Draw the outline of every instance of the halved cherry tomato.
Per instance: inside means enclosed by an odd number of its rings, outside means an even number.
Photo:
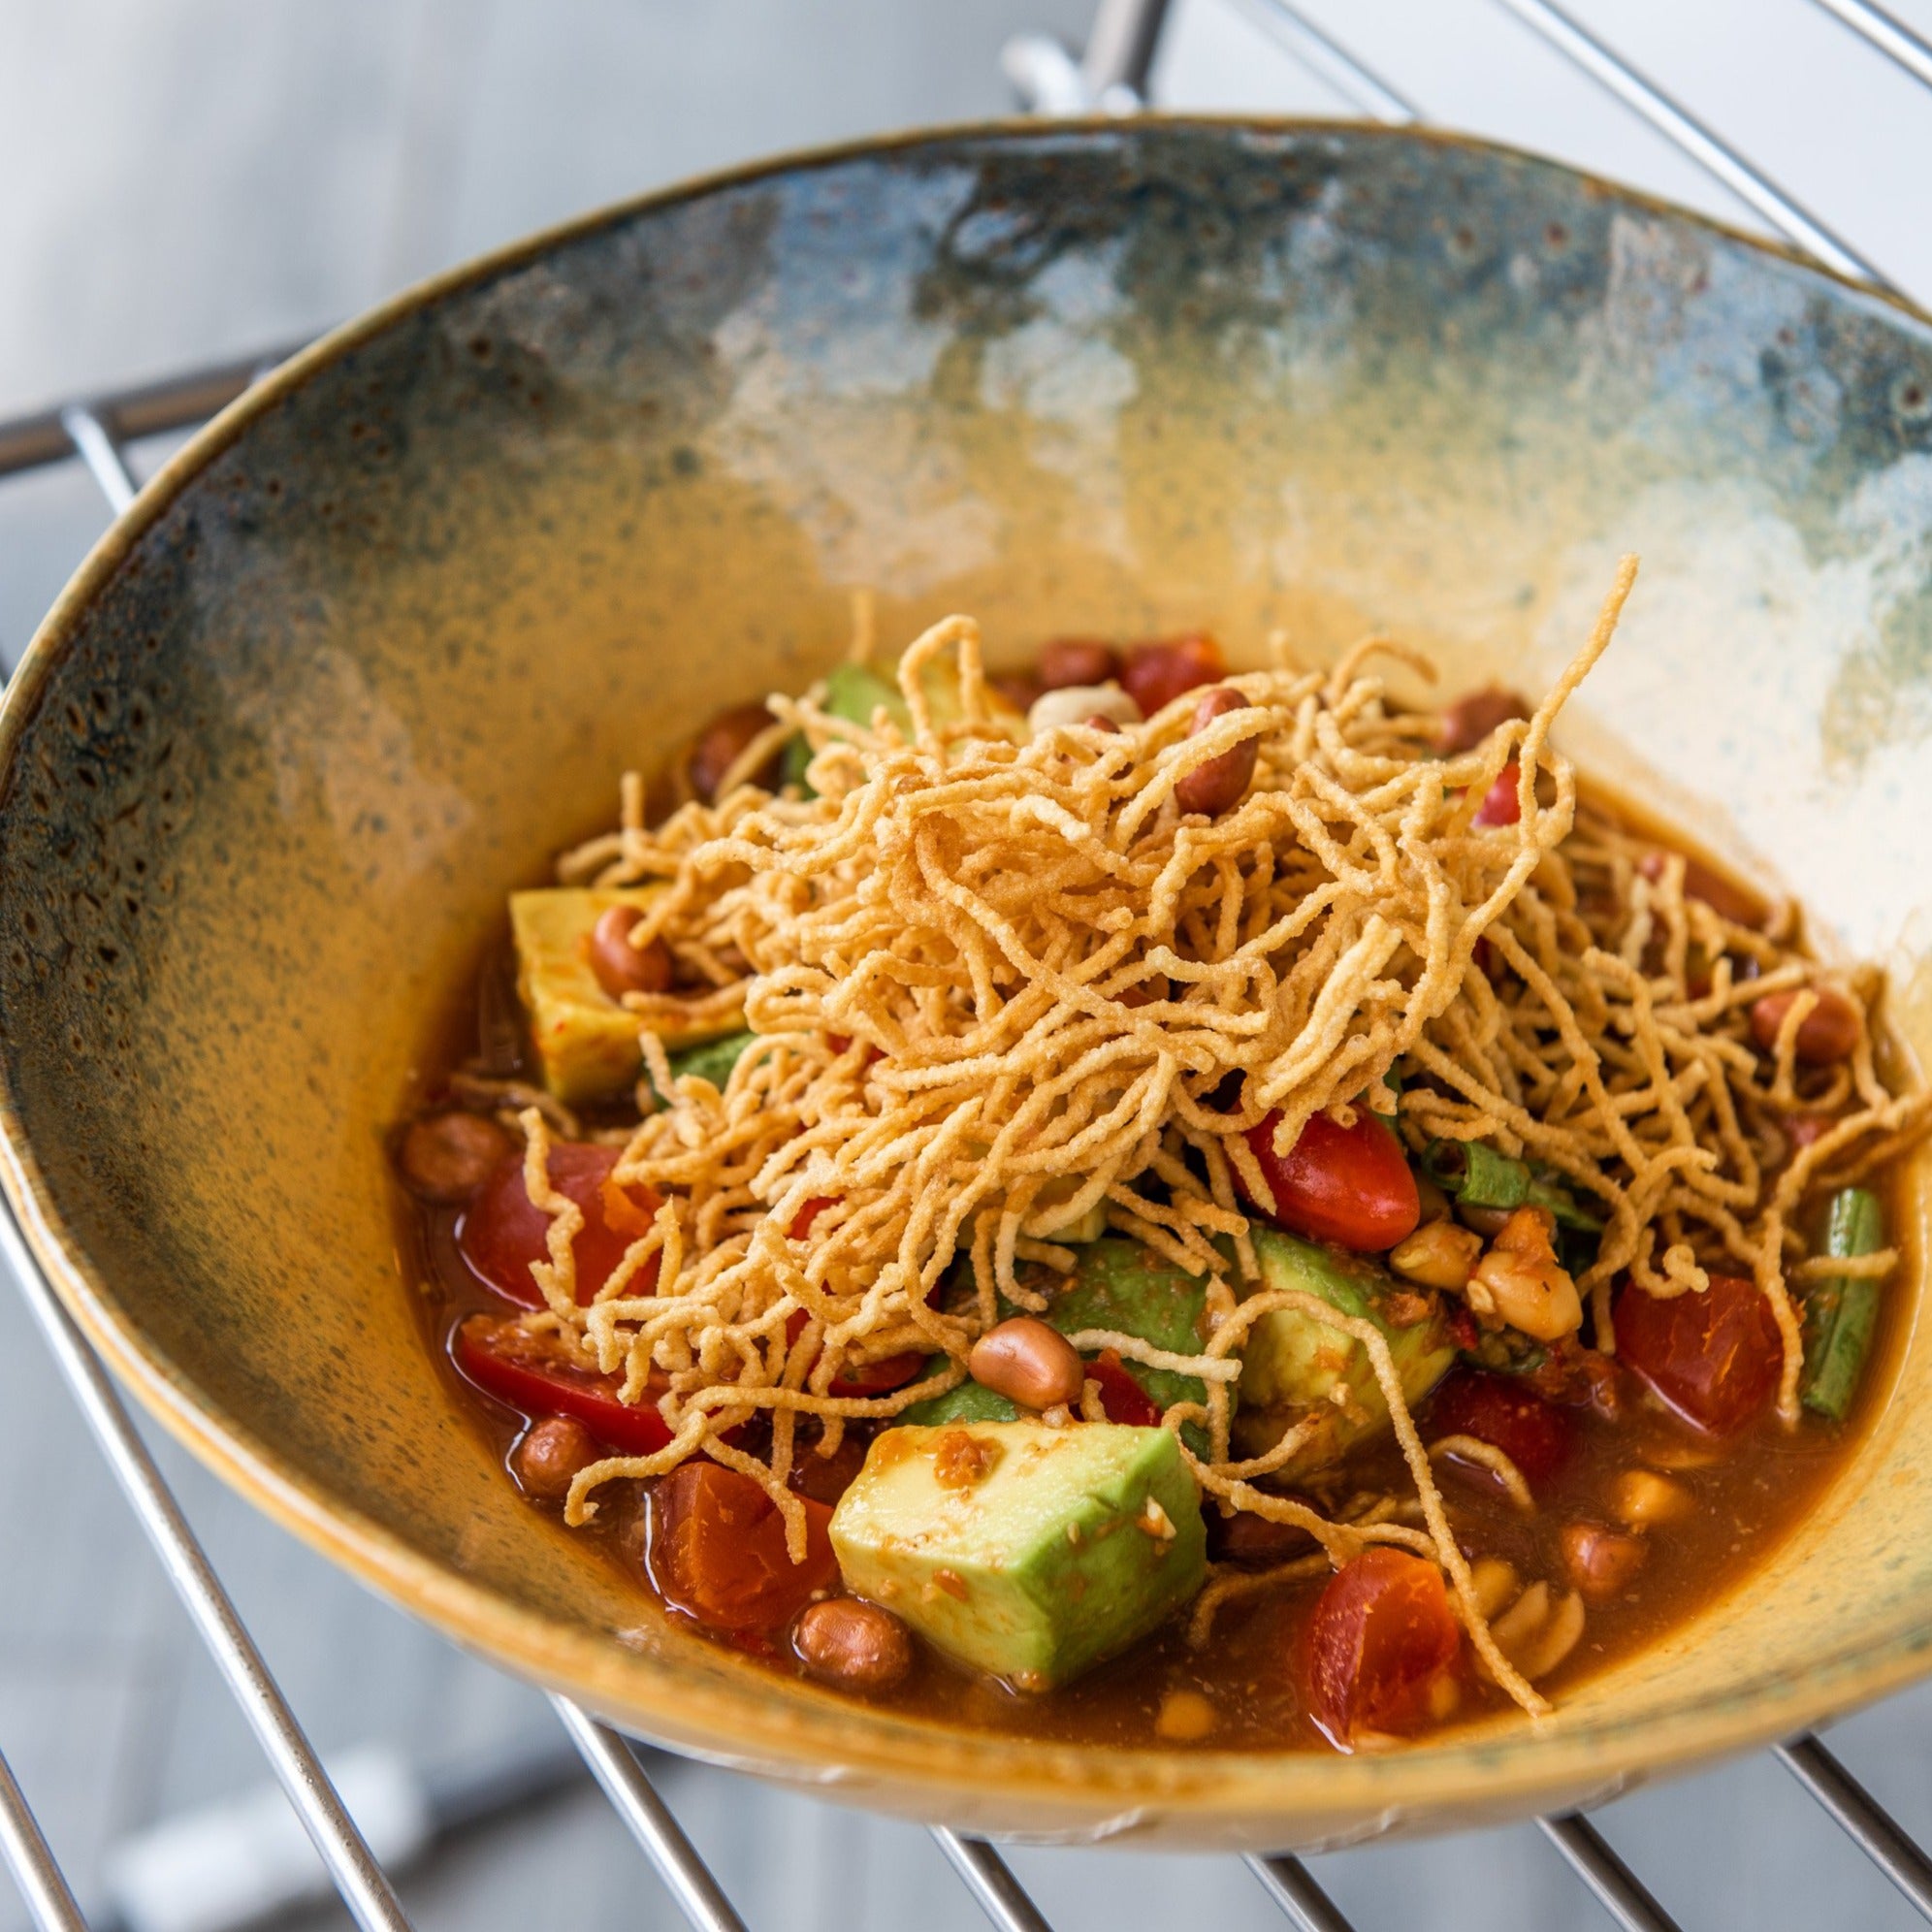
[[[1385,1545],[1375,1545],[1344,1565],[1328,1584],[1314,1609],[1304,1642],[1304,1694],[1309,1715],[1336,1746],[1347,1750],[1362,1730],[1398,1734],[1417,1728],[1428,1718],[1430,1690],[1436,1679],[1456,1664],[1462,1634],[1439,1571],[1431,1562]]]
[[[1538,1481],[1557,1473],[1575,1448],[1577,1428],[1574,1417],[1509,1376],[1469,1368],[1457,1368],[1446,1377],[1430,1399],[1429,1415],[1431,1436],[1465,1434],[1502,1450],[1529,1481]]]
[[[717,1631],[771,1633],[783,1629],[817,1593],[837,1586],[839,1572],[828,1535],[831,1509],[808,1497],[799,1497],[807,1518],[806,1561],[795,1565],[789,1560],[783,1516],[761,1487],[749,1477],[704,1459],[684,1464],[653,1487],[649,1499],[648,1566],[664,1599]]]
[[[1085,1374],[1099,1385],[1102,1405],[1110,1423],[1135,1427],[1159,1427],[1162,1410],[1120,1361],[1116,1352],[1111,1349],[1086,1364]]]
[[[568,1416],[583,1424],[607,1449],[627,1455],[648,1455],[667,1445],[672,1435],[655,1404],[660,1390],[648,1389],[642,1401],[629,1405],[619,1401],[620,1377],[597,1374],[580,1368],[551,1336],[528,1334],[514,1322],[478,1314],[464,1320],[451,1338],[452,1357],[461,1373],[483,1391],[533,1419],[551,1415]]]
[[[1273,1152],[1272,1136],[1280,1115],[1272,1111],[1245,1136],[1275,1199],[1274,1220],[1292,1232],[1364,1252],[1382,1252],[1404,1240],[1420,1222],[1419,1187],[1395,1135],[1381,1119],[1358,1107],[1355,1125],[1343,1130],[1322,1113],[1311,1116],[1285,1157]]]
[[[1766,1300],[1751,1279],[1713,1273],[1707,1290],[1660,1300],[1626,1282],[1616,1296],[1613,1313],[1618,1356],[1680,1415],[1710,1433],[1728,1436],[1743,1428],[1768,1404],[1779,1383],[1783,1365],[1783,1340]]]
[[[1521,807],[1519,794],[1520,767],[1516,760],[1512,760],[1505,765],[1486,795],[1473,818],[1472,823],[1479,828],[1519,823]]]
[[[1201,686],[1218,683],[1226,673],[1225,660],[1216,640],[1203,633],[1191,633],[1175,638],[1143,643],[1128,648],[1118,680],[1147,718],[1180,695]]]
[[[558,1142],[550,1148],[549,1173],[553,1186],[582,1208],[585,1219],[573,1241],[578,1304],[588,1304],[617,1267],[631,1241],[648,1230],[660,1201],[650,1188],[619,1188],[610,1177],[623,1150],[610,1145]],[[458,1223],[457,1246],[473,1272],[495,1292],[525,1307],[541,1307],[543,1300],[530,1272],[531,1263],[547,1258],[550,1217],[531,1202],[525,1187],[522,1155],[517,1153],[499,1165]],[[628,1291],[642,1297],[654,1293],[660,1258],[654,1253],[632,1278]]]

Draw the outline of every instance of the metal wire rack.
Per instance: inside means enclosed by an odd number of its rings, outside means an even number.
[[[0,1246],[76,1401],[348,1911],[365,1931],[409,1932],[409,1921],[391,1884],[306,1738],[137,1430],[111,1377],[39,1270],[11,1213],[0,1208]],[[97,398],[74,400],[0,425],[0,476],[79,460],[116,515],[132,501],[138,486],[124,451],[132,442],[199,426],[282,358],[279,349]],[[1674,145],[1795,246],[1833,270],[1885,288],[1879,272],[1755,164],[1552,0],[1493,0]],[[1046,36],[1021,36],[1007,47],[1003,65],[1023,105],[1035,113],[1133,112],[1142,104],[1168,21],[1170,0],[1101,0],[1084,51],[1078,56]],[[627,1739],[563,1696],[552,1698],[564,1729],[690,1923],[703,1932],[744,1932],[744,1922],[687,1837]],[[1814,1735],[1778,1745],[1774,1755],[1929,1923],[1932,1919],[1932,1861]],[[1424,113],[1291,0],[1233,0],[1304,70],[1350,110],[1387,125],[1422,122]],[[0,1850],[41,1932],[88,1932],[87,1923],[4,1756],[0,1754]],[[1633,1932],[1675,1932],[1674,1922],[1583,1815],[1542,1818],[1541,1831],[1616,1922]],[[932,1835],[989,1921],[1004,1932],[1049,1932],[1048,1923],[993,1845],[935,1825]],[[1244,1861],[1288,1921],[1309,1932],[1350,1932],[1350,1923],[1298,1858],[1276,1854]],[[1932,89],[1932,46],[1871,0],[1812,0],[1814,4]]]

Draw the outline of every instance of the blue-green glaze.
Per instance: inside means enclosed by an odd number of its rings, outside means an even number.
[[[1932,1621],[1932,1371],[1918,1349],[1830,1504],[1725,1608],[1576,1692],[1547,1735],[1509,1720],[1402,1755],[1345,1761],[1019,1745],[849,1705],[672,1630],[586,1550],[517,1501],[435,1378],[397,1281],[381,1146],[436,1002],[511,884],[613,810],[618,771],[654,760],[721,700],[800,684],[841,653],[853,589],[874,589],[886,636],[963,607],[1012,658],[1047,633],[1212,626],[1244,658],[1278,625],[1309,655],[1384,628],[1436,647],[1453,676],[1547,680],[1579,642],[1620,550],[1647,557],[1626,629],[1568,726],[1572,745],[1732,857],[1782,876],[1839,936],[1900,969],[1893,1017],[1912,1047],[1932,1040],[1932,877],[1920,853],[1932,812],[1932,332],[1922,318],[1710,225],[1526,157],[1438,138],[1326,126],[1112,122],[950,133],[785,163],[614,211],[420,290],[302,357],[173,463],[84,568],[36,642],[0,719],[0,1072],[9,1192],[72,1305],[175,1429],[304,1533],[465,1641],[683,1746],[982,1827],[1266,1847],[1542,1808],[1802,1723],[1917,1672]]]

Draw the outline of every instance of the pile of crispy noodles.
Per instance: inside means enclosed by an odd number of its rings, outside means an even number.
[[[1074,1343],[1200,1378],[1208,1401],[1170,1407],[1165,1425],[1204,1424],[1210,1452],[1188,1460],[1210,1497],[1307,1530],[1327,1562],[1387,1540],[1437,1561],[1491,1675],[1532,1713],[1547,1707],[1492,1639],[1381,1334],[1305,1295],[1260,1292],[1239,1194],[1272,1200],[1242,1134],[1277,1108],[1284,1151],[1314,1112],[1400,1107],[1405,1136],[1479,1138],[1560,1170],[1607,1220],[1598,1259],[1580,1277],[1600,1348],[1612,1346],[1607,1296],[1622,1273],[1659,1297],[1701,1290],[1713,1266],[1754,1274],[1786,1340],[1782,1412],[1794,1417],[1801,1348],[1787,1273],[1803,1249],[1789,1223],[1802,1195],[1881,1164],[1924,1118],[1924,1099],[1896,1099],[1875,1072],[1869,1014],[1876,978],[1832,975],[1801,953],[1788,909],[1749,929],[1686,894],[1680,858],[1646,878],[1642,843],[1586,802],[1547,737],[1558,711],[1608,643],[1636,566],[1626,559],[1590,639],[1536,712],[1461,757],[1430,756],[1434,718],[1389,703],[1371,659],[1413,654],[1370,638],[1325,673],[1284,667],[1228,678],[1251,705],[1189,737],[1193,694],[1118,734],[1075,725],[1024,744],[986,696],[976,626],[952,617],[919,637],[898,666],[910,736],[883,709],[859,728],[804,698],[773,697],[773,739],[802,731],[814,752],[806,800],[741,784],[647,827],[637,780],[626,780],[623,827],[564,859],[564,883],[667,883],[635,937],[661,936],[719,1018],[741,1009],[757,1036],[721,1091],[695,1076],[673,1080],[652,1026],[691,1023],[691,997],[632,995],[658,1108],[629,1136],[617,1177],[662,1194],[655,1220],[589,1307],[576,1306],[571,1243],[582,1214],[548,1183],[546,1122],[527,1111],[529,1192],[552,1218],[538,1315],[637,1400],[657,1400],[674,1439],[656,1455],[606,1459],[576,1478],[566,1516],[584,1522],[602,1482],[660,1474],[700,1451],[763,1485],[803,1551],[803,1514],[786,1480],[797,1455],[834,1451],[849,1419],[885,1419],[955,1384],[999,1298],[1039,1308],[1026,1280],[1075,1262],[1054,1237],[1100,1203],[1109,1224],[1206,1281],[1210,1337],[1200,1356],[1173,1355],[1125,1333],[1076,1334]],[[1290,1305],[1356,1337],[1374,1365],[1417,1495],[1338,1520],[1257,1485],[1304,1446],[1305,1428],[1247,1462],[1230,1452],[1230,1392],[1250,1324]],[[1810,992],[1794,1003],[1768,1066],[1749,1042],[1747,1006],[1769,991],[1830,984],[1850,994],[1862,1018],[1857,1050],[1820,1088],[1793,1056]],[[1176,781],[1247,736],[1260,742],[1246,800],[1214,821],[1178,813]],[[829,1394],[842,1369],[914,1348],[943,1368],[884,1397]],[[1474,812],[1511,757],[1520,761],[1518,824],[1476,829]],[[957,717],[935,721],[927,667],[956,657]],[[767,1460],[725,1438],[761,1409],[771,1420]],[[938,1289],[957,1257],[967,1257],[974,1297],[947,1309]],[[1791,1115],[1831,1122],[1786,1164]],[[629,1286],[658,1254],[655,1293]]]

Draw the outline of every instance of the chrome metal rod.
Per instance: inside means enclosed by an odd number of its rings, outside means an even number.
[[[38,1267],[10,1208],[0,1209],[0,1247],[113,1474],[310,1838],[344,1903],[365,1932],[409,1932],[409,1922],[387,1879],[344,1807],[140,1436],[111,1378]]]
[[[1287,0],[1236,0],[1248,16],[1318,80],[1364,114],[1387,125],[1405,125],[1424,118],[1417,108]]]
[[[628,1740],[564,1697],[552,1692],[551,1703],[601,1788],[646,1854],[689,1923],[699,1932],[746,1932],[746,1926],[666,1805],[655,1789]]]
[[[1052,1932],[1048,1922],[1040,1912],[997,1851],[983,1840],[963,1836],[948,1827],[933,1826],[931,1834],[993,1925],[1005,1932]]]
[[[1595,1829],[1580,1815],[1539,1818],[1538,1824],[1612,1917],[1627,1932],[1679,1932],[1674,1922]]]
[[[87,1924],[4,1755],[0,1755],[0,1857],[14,1877],[39,1932],[88,1932]]]
[[[80,403],[65,405],[59,413],[63,431],[117,516],[131,504],[140,487],[116,440],[94,411]]]
[[[94,397],[85,404],[115,439],[124,442],[202,424],[245,390],[265,371],[304,345],[293,343],[243,358],[200,368],[176,376]],[[74,444],[63,423],[63,407],[58,405],[0,422],[0,476],[61,462],[74,455]]]
[[[1496,0],[1626,106],[1658,130],[1793,243],[1835,272],[1889,289],[1889,285],[1876,268],[1733,148],[1636,69],[1548,0]]]
[[[1148,77],[1157,52],[1165,21],[1168,0],[1100,0],[1080,64],[1089,98],[1103,102],[1111,90],[1123,90],[1138,98],[1144,98]]]
[[[1932,46],[1887,12],[1867,0],[1814,0],[1819,5],[1892,59],[1925,86],[1932,87]]]
[[[1274,1903],[1303,1932],[1354,1932],[1350,1922],[1298,1858],[1284,1854],[1271,1856],[1249,1855],[1243,1861]]]
[[[1775,1748],[1780,1760],[1925,1918],[1932,1921],[1932,1861],[1852,1777],[1818,1738],[1808,1734]]]

